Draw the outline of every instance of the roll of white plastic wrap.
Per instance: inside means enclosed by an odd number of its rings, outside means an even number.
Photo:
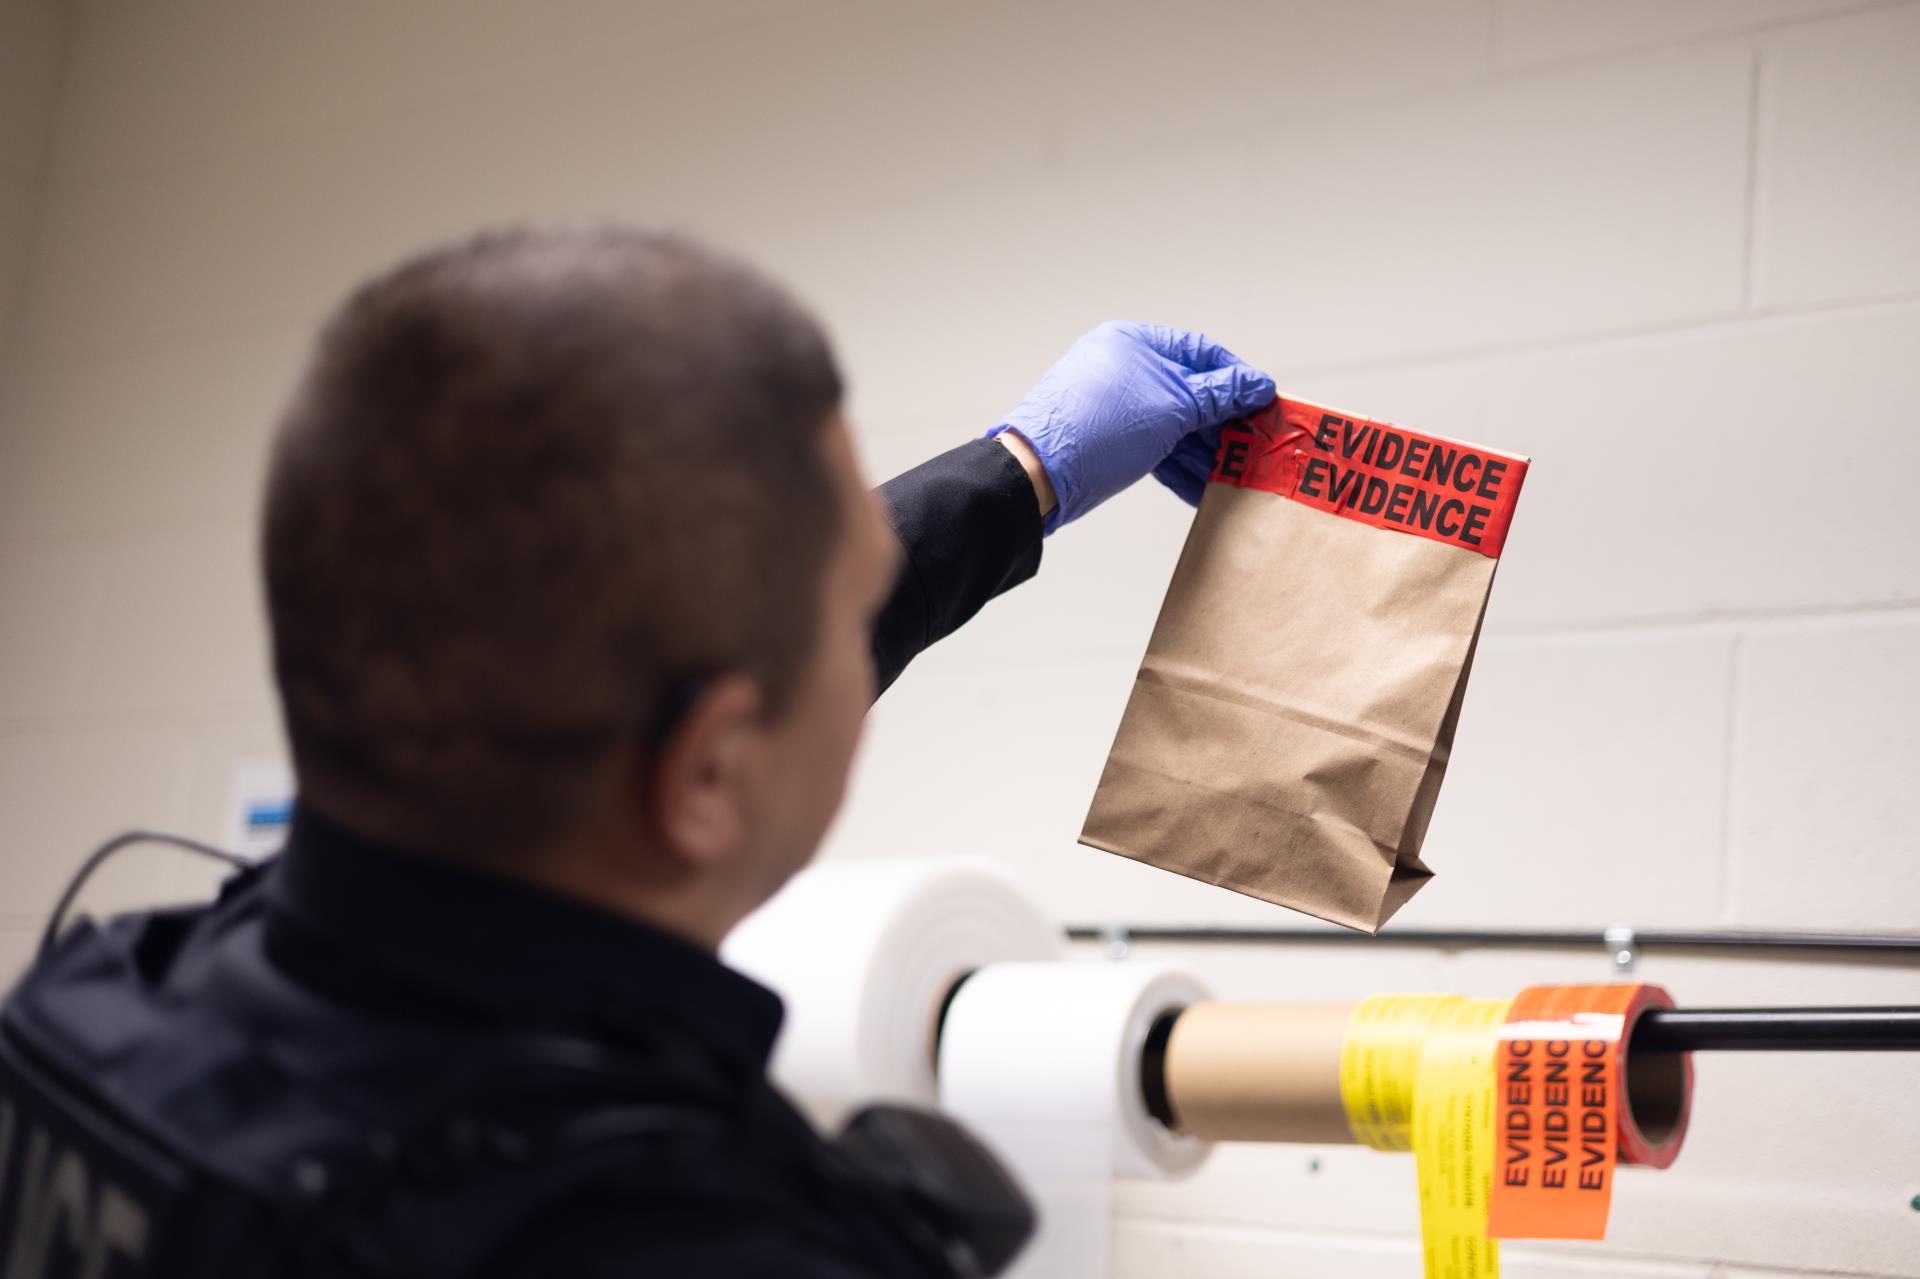
[[[984,860],[947,858],[823,864],[806,870],[734,930],[721,949],[725,961],[780,993],[788,1009],[771,1067],[774,1077],[823,1129],[834,1129],[860,1104],[883,1100],[935,1105],[934,1051],[942,1008],[957,981],[975,970],[1000,961],[1053,959],[1065,953],[1062,932],[998,867]]]
[[[1050,963],[1004,963],[981,969],[965,982],[951,1001],[941,1034],[939,1065],[941,1106],[975,1132],[1010,1165],[1040,1205],[1041,1225],[1035,1240],[1009,1275],[1013,1279],[1104,1279],[1109,1272],[1110,1184],[1113,1177],[1173,1177],[1191,1172],[1208,1156],[1208,1144],[1167,1130],[1147,1112],[1141,1089],[1141,1056],[1148,1033],[1160,1013],[1200,1002],[1208,996],[1198,982],[1166,966],[1131,962],[1090,961]]]

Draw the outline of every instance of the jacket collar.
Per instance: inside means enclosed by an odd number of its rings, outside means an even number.
[[[301,807],[267,885],[270,921],[322,956],[315,967],[333,970],[330,995],[391,1005],[398,998],[415,1014],[490,1018],[623,1040],[694,1039],[755,1074],[763,1074],[784,1014],[778,996],[689,942],[621,916],[509,879],[369,841]]]

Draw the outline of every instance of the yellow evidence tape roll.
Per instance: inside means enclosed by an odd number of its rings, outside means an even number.
[[[1415,1153],[1427,1279],[1498,1279],[1498,1248],[1487,1232],[1493,1151],[1495,1060],[1499,1033],[1513,1001],[1430,995],[1373,996],[1356,1007],[1343,1044],[1340,1081],[1343,1101],[1356,1138],[1375,1149]]]
[[[1352,1014],[1343,1041],[1340,1068],[1340,1089],[1350,1127],[1360,1143],[1385,1152],[1405,1152],[1413,1150],[1413,1100],[1420,1059],[1432,1026],[1443,1009],[1461,1001],[1458,995],[1375,995],[1359,1003]]]

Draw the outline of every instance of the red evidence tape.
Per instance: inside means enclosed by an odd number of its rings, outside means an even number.
[[[1212,475],[1213,482],[1267,491],[1376,527],[1417,535],[1499,558],[1529,464],[1526,458],[1341,413],[1303,401],[1280,398],[1264,411],[1225,426]]]
[[[1687,1054],[1630,1054],[1633,1026],[1647,1009],[1674,1007],[1668,992],[1651,984],[1532,986],[1515,998],[1502,1029],[1495,1063],[1494,1167],[1489,1205],[1489,1234],[1501,1238],[1603,1239],[1617,1164],[1627,1163],[1666,1168],[1676,1158],[1686,1129],[1692,1089],[1692,1066]]]

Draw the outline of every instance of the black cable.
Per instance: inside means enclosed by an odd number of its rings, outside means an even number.
[[[38,956],[43,959],[52,947],[74,902],[90,877],[110,857],[124,848],[137,843],[160,843],[220,861],[237,870],[246,870],[252,863],[236,853],[181,836],[149,831],[132,831],[117,836],[96,849],[81,866],[70,881],[53,909],[39,947]]]

